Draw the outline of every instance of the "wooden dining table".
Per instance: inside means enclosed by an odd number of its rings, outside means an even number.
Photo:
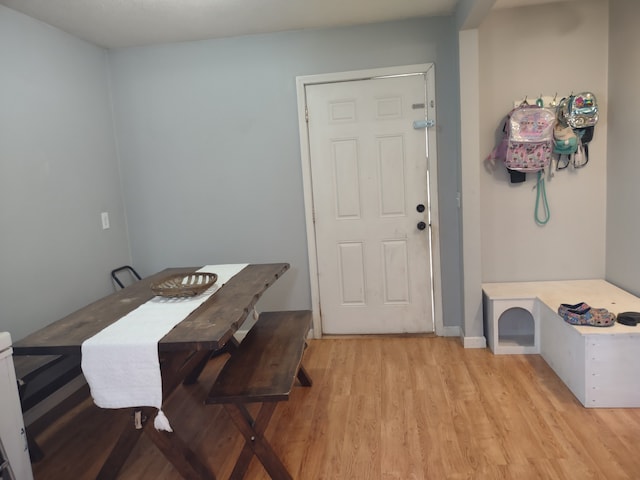
[[[234,335],[254,308],[259,298],[290,266],[286,263],[249,264],[218,289],[215,293],[164,336],[158,343],[162,377],[162,388],[164,401],[181,384],[195,383],[213,354],[224,349],[233,350],[237,345]],[[124,289],[107,296],[27,336],[13,345],[14,355],[77,355],[81,353],[82,343],[154,297],[151,285],[169,276],[179,273],[192,273],[201,267],[170,268],[143,279]],[[171,432],[159,431],[143,419],[152,417],[156,409],[151,407],[135,408],[133,425],[127,424],[123,429],[98,475],[99,479],[115,479],[143,431],[185,479],[215,479],[215,475],[179,436],[179,417],[175,421],[178,431]]]

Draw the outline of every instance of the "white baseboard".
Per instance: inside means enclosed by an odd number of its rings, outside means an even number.
[[[438,334],[439,336],[450,337],[460,337],[461,335],[461,330],[459,326],[443,326],[442,332]]]
[[[461,327],[457,326],[444,326],[440,336],[451,337],[459,337],[464,348],[486,348],[487,344],[485,336],[477,337],[466,337],[463,335]]]
[[[479,337],[462,337],[462,341],[464,348],[486,348],[487,345],[486,338],[483,336]]]

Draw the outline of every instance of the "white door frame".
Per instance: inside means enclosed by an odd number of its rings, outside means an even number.
[[[322,338],[317,258],[317,251],[313,209],[313,201],[311,175],[311,164],[308,128],[306,118],[306,104],[305,85],[371,79],[377,77],[425,73],[427,77],[427,96],[433,104],[427,106],[431,120],[435,120],[435,88],[434,63],[421,64],[322,74],[296,77],[296,84],[303,184],[311,293],[314,338]],[[427,129],[428,140],[427,144],[430,206],[431,226],[430,230],[433,320],[436,335],[444,335],[442,304],[438,209],[436,128]]]

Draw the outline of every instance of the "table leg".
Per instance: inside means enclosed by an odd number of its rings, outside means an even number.
[[[96,478],[98,480],[115,480],[117,476],[140,437],[145,427],[148,422],[142,422],[141,428],[132,428],[131,424],[127,421],[123,428],[121,433],[117,441],[106,460]],[[150,408],[144,412],[147,416],[150,412]]]
[[[155,413],[155,409],[151,408],[135,409],[134,416],[134,423],[136,427],[132,428],[128,421],[125,425],[119,438],[96,478],[100,480],[111,480],[116,479],[118,474],[143,432],[150,438],[168,460],[186,480],[215,480],[215,475],[201,462],[197,456],[175,432],[162,432],[155,429],[152,421],[148,421]]]
[[[202,464],[197,456],[175,432],[169,432],[159,431],[154,428],[148,428],[146,433],[167,459],[186,480],[215,480],[215,475],[203,464]]]
[[[200,479],[215,480],[215,476],[200,462],[195,454],[176,433],[159,432],[152,426],[147,425],[152,422],[146,420],[155,417],[156,409],[149,407],[135,409],[136,412],[142,412],[142,420],[138,419],[134,429],[128,421],[124,427],[118,439],[98,475],[98,480],[110,480],[115,479],[141,435],[144,431],[165,456],[186,479]],[[194,365],[198,365],[211,356],[209,350],[199,352],[180,352],[164,355],[162,362],[163,375],[162,380],[166,399],[181,382],[185,371],[193,371]]]
[[[203,357],[198,363],[185,378],[183,382],[184,385],[190,385],[196,383],[200,375],[206,366],[209,361],[215,353],[215,351]]]
[[[162,375],[163,389],[165,400],[181,383],[186,384],[195,383],[211,357],[212,352],[207,350],[192,352],[178,352],[171,354],[163,354]]]
[[[227,353],[231,355],[236,351],[240,343],[233,337],[222,347],[212,352],[200,361],[186,377],[182,384],[189,385],[196,383],[200,375],[206,366],[209,360],[223,354]]]

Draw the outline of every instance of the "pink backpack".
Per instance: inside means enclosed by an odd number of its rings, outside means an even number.
[[[504,141],[506,148],[504,159],[505,165],[508,169],[524,172],[536,172],[544,169],[550,164],[553,154],[553,133],[556,120],[556,115],[553,110],[533,105],[526,104],[515,108],[508,115],[505,127],[506,137]]]
[[[488,160],[503,160],[511,176],[511,183],[519,183],[525,181],[526,172],[537,172],[536,201],[534,216],[536,223],[543,226],[550,220],[550,213],[546,195],[543,170],[550,165],[552,159],[554,142],[554,128],[556,121],[556,114],[554,110],[524,103],[509,112],[503,127],[504,136],[501,141],[490,154]],[[542,216],[538,209],[542,207]]]

